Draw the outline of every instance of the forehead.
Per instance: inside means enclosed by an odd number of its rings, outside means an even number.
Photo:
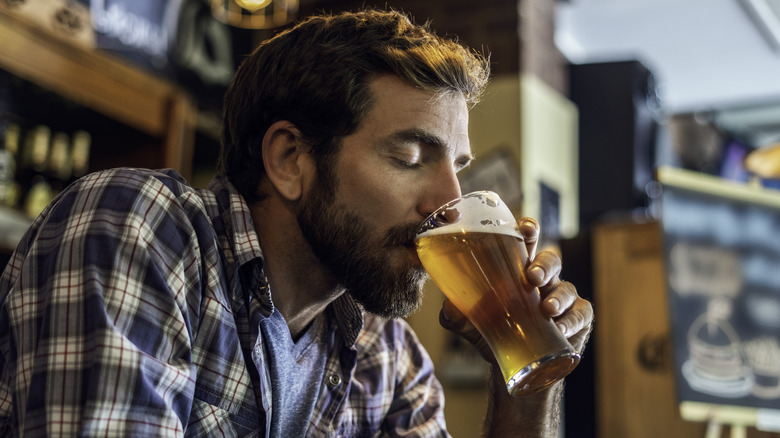
[[[369,84],[371,95],[371,106],[369,112],[375,109],[389,109],[393,107],[397,110],[413,110],[411,109],[453,112],[459,112],[462,108],[467,114],[468,110],[466,99],[459,91],[443,89],[439,90],[426,90],[415,86],[395,75],[381,75],[372,79]]]
[[[387,136],[402,130],[414,130],[428,133],[442,139],[456,154],[470,154],[470,147],[468,137],[468,107],[465,97],[459,92],[433,92],[420,89],[395,76],[387,75],[374,78],[370,84],[371,94],[371,107],[356,131],[379,136]]]

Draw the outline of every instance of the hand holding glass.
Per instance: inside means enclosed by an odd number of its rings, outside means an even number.
[[[509,393],[516,396],[534,393],[565,377],[577,366],[580,357],[552,320],[541,313],[541,297],[538,289],[529,284],[526,278],[527,252],[523,237],[516,229],[516,221],[511,212],[495,192],[481,191],[467,194],[440,207],[421,225],[416,240],[418,254],[427,272],[441,290],[462,313],[468,317],[489,345],[501,370]]]

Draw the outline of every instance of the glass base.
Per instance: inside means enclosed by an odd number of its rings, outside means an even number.
[[[517,397],[535,393],[549,386],[565,377],[576,367],[580,360],[580,355],[572,351],[562,351],[541,358],[531,363],[516,373],[507,382],[507,390],[513,396]]]

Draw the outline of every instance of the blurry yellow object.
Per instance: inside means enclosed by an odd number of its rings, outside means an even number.
[[[249,11],[255,11],[264,8],[270,4],[272,0],[235,0],[238,5],[245,9]]]
[[[745,166],[748,171],[762,178],[771,178],[776,179],[780,178],[780,142],[773,145],[756,150],[752,152],[746,157]]]
[[[272,29],[286,25],[295,19],[299,5],[299,0],[210,0],[212,15],[218,20],[232,26],[249,29]]]

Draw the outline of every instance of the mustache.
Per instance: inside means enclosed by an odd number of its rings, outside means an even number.
[[[409,223],[411,224],[400,225],[392,228],[387,232],[382,246],[388,248],[398,246],[408,246],[413,247],[415,238],[417,236],[420,225],[419,223]]]

